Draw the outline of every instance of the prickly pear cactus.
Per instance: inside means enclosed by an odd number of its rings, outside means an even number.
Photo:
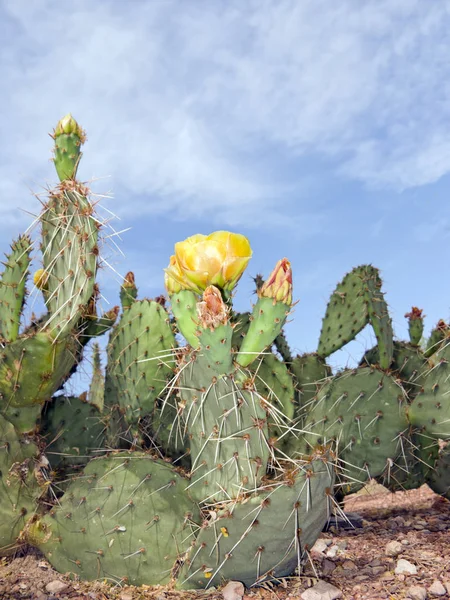
[[[339,460],[342,482],[352,490],[358,489],[366,480],[381,475],[402,453],[402,438],[409,426],[406,415],[403,391],[394,378],[379,370],[368,368],[359,369],[343,372],[321,388],[307,414],[303,427],[307,433],[299,445],[304,447],[304,452],[318,443],[323,444],[331,442]]]
[[[424,385],[414,399],[408,411],[410,422],[417,427],[421,427],[426,434],[436,439],[441,439],[445,440],[450,439],[450,343],[447,342],[450,338],[446,338],[446,341],[439,351],[434,354],[433,359],[434,366],[432,366],[425,372]]]
[[[393,345],[393,338],[392,327],[386,303],[381,290],[382,283],[377,269],[369,265],[364,265],[354,269],[344,277],[331,296],[323,322],[317,354],[325,358],[355,338],[358,333],[370,322],[377,338],[380,351],[380,364],[383,369],[388,368],[392,359]]]
[[[247,587],[292,574],[297,568],[299,573],[309,551],[315,542],[331,510],[332,501],[333,471],[327,456],[319,452],[309,461],[287,470],[284,476],[271,482],[269,489],[248,495],[240,500],[230,500],[220,505],[203,523],[194,542],[178,580],[179,588],[206,587],[217,585],[228,579],[242,581]]]
[[[18,546],[17,538],[27,522],[36,510],[38,500],[47,490],[45,483],[39,476],[39,452],[38,448],[31,439],[19,435],[12,424],[7,421],[4,417],[0,416],[0,556],[4,556],[17,550]]]
[[[190,500],[186,490],[188,481],[183,478],[167,463],[153,459],[145,454],[136,452],[132,453],[118,453],[91,461],[81,476],[73,480],[60,502],[44,518],[38,518],[28,526],[27,538],[42,551],[59,572],[72,572],[88,580],[105,579],[115,583],[126,583],[134,585],[151,584],[164,584],[170,581],[178,559],[191,545],[200,520],[197,506]]]

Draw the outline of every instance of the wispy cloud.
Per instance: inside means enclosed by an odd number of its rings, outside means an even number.
[[[51,166],[44,167],[50,141],[42,134],[70,109],[90,133],[81,176],[113,175],[107,186],[115,189],[115,209],[132,217],[145,213],[172,212],[175,218],[203,216],[234,225],[250,218],[255,226],[282,221],[293,223],[280,209],[280,203],[296,202],[298,215],[305,212],[316,218],[302,177],[290,176],[286,186],[285,160],[301,166],[305,156],[328,162],[343,177],[358,180],[370,185],[402,189],[435,181],[450,170],[450,144],[447,133],[450,119],[449,2],[424,3],[418,0],[375,0],[362,3],[346,0],[335,4],[322,0],[293,0],[215,3],[141,2],[93,2],[62,3],[51,0],[31,3],[27,0],[3,1],[1,79],[7,90],[0,98],[1,127],[4,141],[1,151],[0,190],[3,214],[9,222],[17,204],[29,206],[24,186],[36,187],[35,182],[53,178]]]

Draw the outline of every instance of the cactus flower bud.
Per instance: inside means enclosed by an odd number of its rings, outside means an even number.
[[[285,257],[278,262],[273,271],[257,293],[261,297],[271,298],[277,302],[281,302],[289,306],[292,304],[292,272],[290,263]]]
[[[244,235],[223,231],[218,231],[206,236],[201,234],[197,234],[188,238],[182,242],[178,242],[175,247],[176,269],[171,270],[172,261],[168,272],[176,279],[183,289],[190,289],[199,294],[209,286],[213,285],[223,290],[231,291],[235,286],[245,270],[252,255],[252,251],[248,240]],[[182,279],[178,276],[182,273]]]
[[[81,145],[85,142],[85,134],[83,130],[72,116],[70,113],[69,113],[58,122],[55,128],[54,133],[54,137],[56,138],[64,134],[68,135],[73,134],[80,138]]]
[[[128,309],[133,304],[137,297],[137,293],[138,291],[135,282],[134,273],[130,271],[125,276],[120,291],[120,296],[121,304],[123,309]]]
[[[42,291],[46,291],[48,287],[48,274],[43,268],[37,270],[34,274],[33,279],[34,284],[38,289]]]
[[[408,318],[409,322],[409,327],[410,343],[416,346],[419,345],[421,338],[422,338],[424,326],[423,321],[423,310],[416,307],[412,307],[411,312],[405,314],[405,318]]]

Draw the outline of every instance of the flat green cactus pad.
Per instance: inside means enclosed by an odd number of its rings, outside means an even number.
[[[229,579],[240,581],[249,586],[292,574],[296,568],[300,571],[308,551],[313,545],[330,515],[330,499],[333,482],[333,468],[324,455],[289,471],[284,480],[268,482],[259,492],[239,500],[226,502],[219,506],[203,524],[178,580],[178,586],[186,588],[216,586]]]
[[[167,463],[155,460],[142,453],[115,453],[107,457],[91,461],[81,476],[72,482],[60,502],[49,514],[32,524],[28,529],[28,539],[41,549],[53,566],[60,572],[72,572],[87,580],[104,579],[117,583],[124,582],[135,585],[150,584],[164,584],[170,582],[177,557],[187,550],[194,539],[194,533],[198,526],[192,523],[200,521],[196,505],[190,501],[186,488],[187,482]]]
[[[354,488],[362,485],[368,478],[380,475],[402,452],[402,436],[408,428],[403,391],[394,378],[376,369],[361,368],[343,372],[320,390],[306,417],[303,427],[307,432],[300,444],[306,452],[308,446],[332,441],[342,469],[342,480],[354,482]]]
[[[425,433],[437,439],[446,439],[450,438],[450,343],[446,343],[433,357],[434,366],[432,366],[425,372],[425,380],[423,386],[414,399],[408,410],[409,418],[412,424],[423,429]]]
[[[39,452],[37,447],[29,438],[19,436],[11,423],[0,415],[0,556],[4,556],[18,549],[17,538],[27,522],[33,514],[37,507],[37,500],[45,491],[45,487],[41,486],[35,476],[35,468],[38,469],[38,458]]]

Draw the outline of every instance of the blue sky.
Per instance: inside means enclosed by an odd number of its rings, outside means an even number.
[[[413,304],[425,309],[427,334],[439,318],[447,318],[450,293],[448,266],[450,234],[450,3],[407,0],[340,0],[171,1],[80,0],[68,3],[51,0],[0,0],[0,130],[2,134],[0,153],[1,250],[6,252],[11,237],[26,228],[40,205],[31,192],[39,193],[57,180],[50,160],[51,140],[47,135],[61,116],[70,111],[89,134],[79,174],[98,193],[113,196],[102,201],[105,216],[109,210],[119,217],[111,224],[118,230],[132,228],[117,239],[124,256],[115,251],[110,239],[104,242],[104,256],[114,270],[105,267],[101,275],[105,310],[118,302],[119,275],[134,269],[141,296],[155,296],[163,291],[163,272],[176,241],[193,234],[228,229],[246,234],[255,254],[240,285],[235,304],[243,311],[251,306],[252,274],[269,272],[278,259],[287,256],[293,265],[296,306],[294,317],[287,330],[292,347],[299,352],[315,350],[326,303],[337,282],[351,267],[368,262],[380,267],[397,337],[406,337],[405,314]],[[372,339],[367,335],[330,360],[341,367],[360,356]]]

